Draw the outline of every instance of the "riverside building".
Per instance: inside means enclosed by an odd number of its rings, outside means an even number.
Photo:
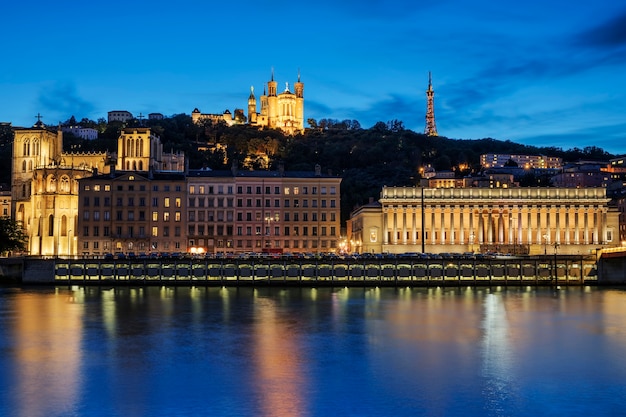
[[[508,188],[493,189],[477,188],[448,188],[384,187],[378,200],[353,211],[348,226],[352,250],[362,253],[396,253],[417,252],[436,253],[467,252],[492,252],[526,254],[589,254],[601,248],[619,245],[618,227],[619,213],[606,196],[606,190],[602,188]]]
[[[61,129],[56,130],[42,124],[40,116],[38,122],[31,128],[15,128],[13,146],[11,197],[12,201],[12,218],[21,224],[28,239],[28,254],[40,256],[67,256],[77,254],[76,241],[78,233],[78,180],[91,176],[95,172],[108,172],[111,155],[103,152],[63,152],[63,133]]]
[[[276,171],[243,171],[234,166],[230,171],[190,170],[187,179],[187,234],[189,251],[197,253],[225,253],[260,252],[271,253],[336,252],[340,236],[340,190],[341,178],[322,174],[319,164],[314,171],[286,171],[281,167]]]

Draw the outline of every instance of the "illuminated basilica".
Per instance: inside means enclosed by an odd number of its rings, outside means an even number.
[[[259,127],[268,127],[274,129],[279,129],[288,134],[300,133],[304,131],[304,85],[301,81],[299,73],[297,80],[293,85],[293,93],[290,88],[289,83],[286,83],[284,91],[278,93],[278,84],[274,79],[274,74],[272,70],[271,79],[267,83],[267,88],[260,97],[260,111],[257,111],[257,100],[252,86],[248,101],[248,115],[246,120],[242,110],[236,108],[234,116],[227,110],[222,114],[203,114],[197,108],[191,113],[194,124],[202,120],[211,120],[215,123],[222,121],[229,126],[246,123]]]

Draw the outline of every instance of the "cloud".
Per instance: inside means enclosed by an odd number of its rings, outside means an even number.
[[[69,117],[74,114],[78,119],[87,116],[92,113],[95,107],[92,103],[79,96],[74,85],[67,83],[63,84],[59,83],[40,91],[37,104],[45,110],[63,117]]]
[[[577,43],[588,46],[597,47],[605,47],[626,46],[626,12],[623,12],[622,14],[607,21],[589,30],[583,32],[577,36]]]

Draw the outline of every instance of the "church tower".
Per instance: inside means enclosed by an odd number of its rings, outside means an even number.
[[[298,128],[303,131],[304,127],[304,99],[303,95],[304,85],[301,81],[300,76],[300,72],[298,69],[298,74],[297,81],[294,85],[296,97],[296,104],[295,115],[296,121],[299,121],[299,125]]]
[[[434,91],[432,85],[432,79],[430,71],[429,74],[429,83],[428,88],[426,92],[427,100],[427,110],[425,118],[426,119],[425,134],[429,136],[438,136],[435,120],[434,109]]]
[[[254,88],[252,85],[250,89],[251,90],[250,95],[248,101],[248,123],[252,124],[256,124],[257,119],[256,104],[256,99],[254,95]]]
[[[268,120],[270,128],[276,128],[276,121],[278,106],[277,87],[277,83],[274,79],[274,71],[272,67],[271,80],[267,83],[268,89],[268,94],[267,98],[268,102]]]

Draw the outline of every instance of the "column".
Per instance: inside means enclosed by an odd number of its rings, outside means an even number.
[[[389,208],[385,209],[383,205],[383,244],[386,245],[389,243],[388,236],[388,222]]]

